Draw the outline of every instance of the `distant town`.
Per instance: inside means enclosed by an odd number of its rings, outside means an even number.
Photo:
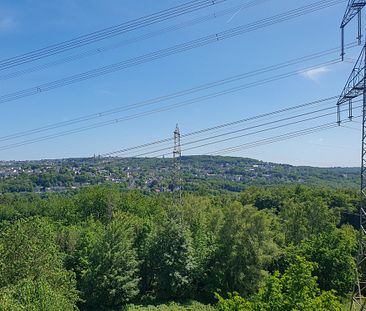
[[[172,172],[173,160],[168,158],[163,159],[151,158],[110,158],[104,159],[96,157],[88,158],[30,161],[0,161],[0,189],[4,192],[60,192],[95,185],[109,183],[116,184],[129,189],[138,189],[157,192],[168,192],[172,190]],[[326,185],[337,187],[344,185],[356,187],[359,177],[358,168],[331,168],[299,167],[283,164],[270,163],[247,158],[202,156],[181,157],[179,176],[189,190],[197,190],[203,187],[217,190],[240,191],[251,185],[289,183],[294,183],[310,185]]]

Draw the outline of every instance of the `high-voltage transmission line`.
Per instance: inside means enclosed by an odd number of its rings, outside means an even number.
[[[139,42],[163,35],[189,27],[223,17],[227,15],[232,15],[236,13],[262,4],[271,0],[251,0],[253,1],[216,11],[213,13],[203,16],[197,17],[187,21],[182,22],[178,24],[149,32],[135,37],[125,39],[117,43],[113,43],[108,45],[96,47],[89,50],[83,51],[63,58],[40,64],[28,68],[24,68],[11,72],[0,75],[0,80],[5,80],[15,78],[27,74],[42,70],[45,70],[57,66],[79,60],[96,55],[100,55],[104,52],[109,51]]]
[[[305,128],[292,132],[287,132],[283,134],[278,135],[269,137],[262,139],[258,139],[238,145],[233,145],[229,147],[225,147],[224,149],[218,149],[211,151],[207,153],[203,153],[203,155],[224,154],[235,152],[239,150],[248,149],[283,141],[303,136],[338,127],[337,122],[329,122],[327,123],[322,123],[319,125]],[[170,155],[170,153],[159,154],[152,156],[158,151],[171,149],[171,147],[166,148],[157,150],[153,150],[149,152],[128,156],[107,158],[102,155],[98,157],[105,159],[103,162],[106,163],[110,163],[119,159],[126,157],[131,157],[135,158],[145,156],[149,154],[153,158],[159,158],[164,157]],[[199,145],[188,148],[184,148],[184,146],[192,142],[182,144],[183,148],[183,151],[198,149],[216,144],[223,142],[217,140],[212,142]],[[344,122],[345,123],[351,123],[355,119],[361,118],[361,115],[356,115],[352,121],[347,118],[342,121],[342,126]],[[245,134],[240,137],[251,136],[259,132],[253,132]],[[311,119],[306,119],[304,120],[299,120],[296,124],[313,120]],[[281,125],[278,128],[295,124],[294,123]],[[265,129],[262,132],[275,129],[276,127]],[[324,115],[318,117],[329,116],[333,114],[331,113]],[[130,148],[132,149],[139,148],[140,146]],[[349,127],[343,126],[345,129]],[[206,138],[210,140],[210,137]],[[361,106],[357,107],[360,108]]]
[[[42,48],[20,55],[6,59],[0,61],[0,71],[41,59],[70,50],[103,40],[125,33],[155,24],[189,13],[215,5],[226,1],[228,0],[194,0],[183,4],[167,9],[145,16],[113,26],[87,34],[80,36],[76,38]]]
[[[352,300],[350,310],[355,310],[359,311],[366,310],[366,276],[362,270],[366,261],[366,181],[366,42],[357,61],[349,77],[337,103],[338,115],[338,124],[341,124],[341,114],[340,109],[341,105],[348,104],[349,108],[349,118],[352,119],[352,100],[359,96],[363,96],[362,115],[362,137],[361,168],[361,199],[359,211],[360,231],[359,251],[357,258],[357,267],[355,273],[355,281],[352,296]],[[342,34],[342,45],[344,45],[344,27],[358,14],[358,40],[361,41],[361,14],[362,8],[366,5],[366,1],[354,0],[350,0],[341,24]],[[342,60],[345,52],[342,48]]]
[[[259,147],[270,144],[281,142],[292,139],[308,135],[335,128],[337,124],[333,122],[328,122],[330,123],[326,123],[316,126],[312,127],[304,128],[300,130],[291,132],[287,132],[283,134],[263,139],[253,141],[238,145],[216,150],[210,152],[203,155],[224,155],[236,152],[243,150],[247,150],[253,148]],[[351,122],[353,121],[348,120],[344,120],[345,123]],[[355,116],[354,119],[361,117],[359,116]],[[344,128],[350,128],[344,126]]]
[[[307,108],[316,107],[319,105],[325,104],[330,101],[337,99],[337,96],[332,96],[334,97],[325,98],[310,102],[300,104],[295,106],[284,108],[278,110],[257,115],[221,124],[191,132],[182,134],[180,137],[185,139],[194,136],[202,134],[209,133],[213,131],[224,129],[232,126],[236,126],[250,122],[260,120],[265,118],[269,118],[273,121],[275,116],[280,115],[284,113],[289,113],[296,112],[296,110]],[[170,144],[173,139],[170,137],[155,141],[135,146],[122,149],[115,151],[102,154],[100,156],[104,158],[106,157],[117,156],[138,150],[148,147],[148,148],[165,143],[169,143]],[[298,112],[296,116],[300,116]],[[269,123],[265,123],[266,126]]]
[[[250,117],[221,124],[191,132],[180,134],[180,138],[185,140],[181,143],[176,140],[175,146],[179,146],[179,151],[187,151],[218,144],[260,134],[266,133],[304,123],[312,122],[316,120],[322,121],[322,119],[334,115],[334,113],[329,111],[334,109],[334,104],[323,108],[320,107],[328,102],[336,99],[338,97],[331,97],[286,108]],[[163,157],[171,155],[171,143],[174,139],[173,136],[167,138],[126,148],[112,152],[101,154],[100,157],[113,159],[116,157],[142,157],[146,156]],[[337,126],[337,122],[331,122],[326,124],[321,123],[321,126]],[[354,109],[362,108],[358,104]],[[342,109],[342,112],[348,111],[348,109]],[[354,103],[359,102],[357,99]],[[311,111],[307,111],[310,107]],[[194,137],[201,136],[198,138]]]
[[[349,0],[346,10],[346,11],[341,24],[342,44],[342,49],[341,56],[343,61],[345,53],[344,48],[344,30],[348,23],[357,15],[358,17],[358,36],[357,38],[360,45],[361,43],[362,33],[361,18],[361,14],[362,8],[366,5],[366,1],[364,0]]]
[[[132,67],[180,53],[212,44],[238,36],[243,34],[290,20],[325,9],[343,2],[345,0],[322,0],[310,4],[251,23],[232,28],[203,37],[167,48],[146,54],[137,57],[113,64],[93,69],[88,71],[45,83],[29,88],[17,91],[0,96],[0,104],[45,92],[58,88],[63,87],[83,81]]]
[[[78,133],[110,125],[114,125],[123,122],[175,109],[184,107],[223,96],[250,88],[264,85],[276,81],[294,76],[315,68],[318,68],[324,65],[328,66],[339,62],[339,59],[321,63],[315,66],[299,69],[252,82],[234,86],[211,93],[188,99],[160,107],[157,107],[149,110],[127,115],[117,118],[94,123],[46,135],[28,139],[5,145],[0,146],[0,151],[18,147],[64,136]],[[47,131],[88,121],[121,112],[156,104],[173,99],[203,91],[254,76],[263,73],[282,68],[314,58],[327,55],[323,53],[316,53],[309,57],[297,59],[296,62],[291,61],[253,71],[212,82],[164,96],[114,109],[91,115],[53,124],[46,126],[0,137],[0,142],[16,139]]]
[[[138,102],[107,110],[96,113],[86,115],[72,119],[55,123],[40,127],[15,133],[4,136],[0,136],[0,142],[23,137],[55,129],[85,122],[116,114],[122,112],[129,111],[138,108],[149,106],[188,95],[197,93],[244,79],[267,73],[295,65],[327,56],[336,53],[340,47],[333,47],[335,48],[325,50],[300,57],[276,64],[265,67],[262,67],[251,71],[238,74],[192,87],[188,89],[183,90]],[[357,43],[353,43],[346,45],[346,49],[355,47]],[[312,68],[306,68],[302,70],[308,70]],[[302,72],[299,68],[296,72]]]
[[[280,129],[291,126],[313,121],[317,119],[321,119],[333,115],[333,112],[312,116],[304,119],[296,120],[297,118],[311,115],[324,111],[329,110],[333,107],[329,107],[313,111],[277,120],[272,121],[268,121],[265,123],[243,128],[237,130],[224,133],[202,138],[197,140],[187,142],[182,144],[184,151],[187,151],[222,143],[246,137]],[[168,147],[155,150],[134,155],[134,157],[139,157],[144,156],[166,150],[171,148]],[[201,142],[202,144],[186,148],[187,145],[190,145],[199,143]],[[169,155],[169,153],[159,154],[158,158],[159,157],[163,157]],[[324,125],[329,125],[334,126],[338,124],[331,122]],[[239,134],[238,135],[226,137],[226,136],[235,134]],[[286,121],[288,122],[283,124],[280,123]],[[361,108],[361,106],[357,106],[356,108]],[[247,132],[252,129],[254,131]],[[273,126],[265,127],[269,125]]]

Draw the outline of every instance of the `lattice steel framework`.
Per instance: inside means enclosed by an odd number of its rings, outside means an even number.
[[[180,202],[181,200],[181,185],[180,170],[181,150],[181,145],[180,138],[181,140],[180,130],[178,125],[177,123],[174,133],[174,139],[173,160],[173,166],[174,164],[173,173],[173,190],[176,194],[175,198],[179,199]]]
[[[362,129],[362,143],[361,166],[361,198],[359,214],[360,228],[360,235],[359,252],[357,258],[357,268],[355,272],[355,282],[352,297],[352,301],[350,310],[355,311],[366,310],[366,301],[365,297],[366,291],[366,277],[363,272],[362,269],[366,260],[366,189],[366,78],[366,43],[359,57],[345,86],[337,103],[337,114],[338,124],[341,124],[340,107],[345,104],[349,104],[349,118],[352,119],[352,100],[357,97],[363,96]]]
[[[366,0],[349,0],[343,19],[340,28],[341,26],[342,42],[342,49],[341,56],[343,61],[345,53],[344,50],[344,30],[348,23],[357,15],[358,17],[358,36],[357,38],[360,45],[361,43],[362,33],[361,16],[361,12],[363,8],[366,4]]]
[[[349,108],[349,118],[352,119],[352,100],[357,97],[363,96],[362,116],[362,134],[361,171],[360,200],[359,217],[360,232],[359,241],[359,250],[357,258],[357,267],[355,273],[355,281],[352,296],[350,311],[366,311],[366,277],[363,272],[366,261],[366,176],[366,41],[364,46],[349,77],[337,103],[337,119],[339,125],[341,123],[340,108],[343,104],[348,104]],[[349,0],[341,25],[342,37],[342,49],[341,56],[343,61],[344,57],[344,30],[348,23],[356,16],[358,16],[358,41],[361,45],[362,32],[361,19],[362,10],[366,4],[366,0]]]

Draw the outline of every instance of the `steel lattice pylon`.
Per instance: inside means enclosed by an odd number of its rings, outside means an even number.
[[[360,229],[359,232],[359,250],[357,258],[357,265],[355,273],[355,281],[352,296],[352,300],[350,308],[351,311],[366,311],[366,277],[363,273],[366,261],[366,172],[366,86],[366,41],[364,46],[349,77],[337,103],[337,114],[338,124],[341,124],[341,106],[348,103],[349,107],[349,118],[352,119],[352,100],[357,97],[363,96],[362,115],[362,133],[361,172],[359,220]],[[344,57],[344,30],[348,23],[357,15],[358,17],[358,43],[361,44],[362,33],[361,18],[362,10],[366,4],[366,0],[349,0],[341,25],[342,35],[342,49],[341,56],[343,61]]]
[[[366,42],[361,53],[343,90],[337,103],[338,117],[338,123],[341,124],[340,107],[345,104],[349,104],[349,118],[352,118],[352,100],[357,97],[363,96],[362,121],[362,143],[361,166],[361,198],[359,212],[360,229],[359,244],[359,250],[357,258],[357,267],[355,273],[355,280],[350,310],[355,311],[366,310],[366,277],[361,269],[366,261],[366,204],[365,206],[366,198],[366,78]]]
[[[181,149],[181,144],[180,139],[181,137],[179,128],[177,123],[174,133],[174,139],[173,160],[173,166],[174,164],[173,173],[173,191],[178,195],[174,197],[178,197],[179,201],[181,201],[181,190],[180,169]]]

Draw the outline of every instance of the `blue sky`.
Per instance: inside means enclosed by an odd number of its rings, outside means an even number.
[[[1,104],[0,137],[18,132],[120,107],[193,87],[339,46],[340,40],[339,26],[346,4],[345,2],[327,9],[206,46],[61,88]],[[352,68],[352,59],[356,59],[360,51],[359,47],[347,51],[347,62],[324,66],[267,84],[187,106],[87,131],[6,150],[0,150],[0,160],[17,160],[93,156],[171,136],[177,122],[184,133],[339,94],[345,83]],[[186,2],[181,0],[159,1],[106,0],[100,1],[65,0],[61,1],[20,0],[16,1],[0,1],[0,59],[4,59],[165,9]],[[269,0],[252,8],[238,11],[234,14],[129,45],[74,62],[25,75],[17,78],[0,81],[0,96],[99,67],[111,64],[251,22],[314,2],[309,0]],[[358,166],[360,161],[360,123],[353,124],[286,141],[254,148],[240,150],[230,155],[256,158],[262,160],[301,165],[326,166]],[[247,0],[227,0],[225,3],[91,45],[14,69],[27,68],[91,49],[115,43],[229,8],[250,2]],[[234,140],[190,151],[182,154],[206,154],[222,148],[238,145],[333,121],[336,117],[335,113],[327,118]],[[291,71],[296,71],[338,58],[339,52],[323,58],[247,79],[231,86],[255,81]],[[353,22],[347,31],[347,42],[353,42],[356,36],[356,27]],[[183,100],[225,89],[221,87],[202,93],[164,103],[173,104]],[[124,117],[131,113],[145,112],[147,108],[122,113],[95,122]],[[0,142],[0,147],[21,141],[22,139]],[[33,138],[58,132],[54,131],[28,137]],[[15,70],[1,71],[0,76]],[[150,108],[160,108],[161,103]],[[328,107],[336,103],[328,102]]]

